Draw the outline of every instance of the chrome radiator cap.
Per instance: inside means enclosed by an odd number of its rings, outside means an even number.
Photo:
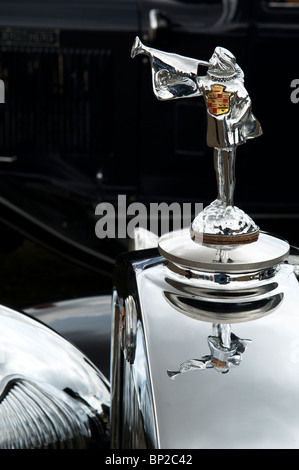
[[[206,245],[195,242],[189,235],[189,229],[180,230],[163,235],[159,240],[158,245],[159,251],[166,259],[186,268],[210,272],[238,273],[263,270],[270,268],[284,261],[289,256],[290,247],[288,242],[265,233],[261,233],[258,240],[247,245],[231,246],[230,247]]]

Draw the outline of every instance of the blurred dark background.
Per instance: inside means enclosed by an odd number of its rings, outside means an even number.
[[[18,247],[16,243],[11,251],[6,249],[0,253],[1,270],[0,275],[0,287],[1,303],[12,308],[25,309],[31,305],[47,307],[57,300],[72,299],[83,297],[90,297],[112,293],[112,277],[104,276],[54,253],[29,239],[23,238],[15,231],[9,231],[15,242],[18,237]]]
[[[224,46],[234,53],[245,74],[245,84],[253,103],[253,110],[264,130],[264,135],[238,149],[235,204],[250,214],[262,229],[287,238],[293,246],[298,244],[298,168],[297,149],[299,104],[290,96],[297,91],[291,85],[299,76],[299,64],[295,56],[299,45],[299,10],[297,2],[244,0],[174,0],[170,1],[126,0],[0,1],[0,78],[5,82],[5,104],[0,105],[0,237],[1,278],[0,303],[19,308],[33,304],[111,292],[113,265],[118,254],[129,249],[129,239],[98,239],[95,233],[96,216],[95,209],[100,202],[110,202],[117,209],[118,195],[126,195],[128,204],[137,200],[147,205],[153,202],[201,202],[205,205],[215,199],[216,189],[211,149],[206,148],[205,110],[200,98],[161,103],[153,96],[150,67],[146,57],[130,58],[130,50],[136,34],[151,47],[208,61],[217,45]]]

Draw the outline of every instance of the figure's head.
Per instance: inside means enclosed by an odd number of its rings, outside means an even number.
[[[232,79],[238,77],[239,79],[243,79],[243,73],[241,69],[237,64],[236,59],[232,53],[228,50],[222,47],[216,47],[212,56],[209,62],[210,64],[208,71],[209,74],[214,76],[217,78],[221,78]]]

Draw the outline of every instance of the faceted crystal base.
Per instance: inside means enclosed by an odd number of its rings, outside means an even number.
[[[200,213],[193,221],[190,230],[193,241],[206,244],[221,245],[231,245],[249,243],[256,241],[258,238],[259,232],[259,228],[251,218],[242,210],[235,206],[226,206],[221,200],[215,200]]]

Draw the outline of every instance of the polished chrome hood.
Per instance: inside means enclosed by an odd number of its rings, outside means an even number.
[[[155,441],[150,440],[151,444],[159,448],[290,448],[299,447],[299,412],[296,404],[299,391],[299,318],[297,312],[299,301],[299,289],[295,266],[291,263],[298,261],[298,256],[290,256],[286,250],[285,259],[271,268],[243,271],[240,275],[233,272],[205,272],[187,269],[164,258],[145,251],[131,255],[118,264],[119,275],[125,268],[131,275],[127,285],[131,287],[137,309],[136,345],[135,350],[137,355],[130,365],[131,377],[137,376],[142,357],[148,368],[146,383],[151,392],[152,406],[146,407],[155,424],[150,426],[155,432]],[[148,423],[149,417],[143,411],[143,420]],[[125,294],[124,288],[120,283],[119,292]],[[286,242],[281,241],[281,247],[286,248]],[[140,348],[141,337],[145,346]],[[142,406],[142,394],[138,398]]]

